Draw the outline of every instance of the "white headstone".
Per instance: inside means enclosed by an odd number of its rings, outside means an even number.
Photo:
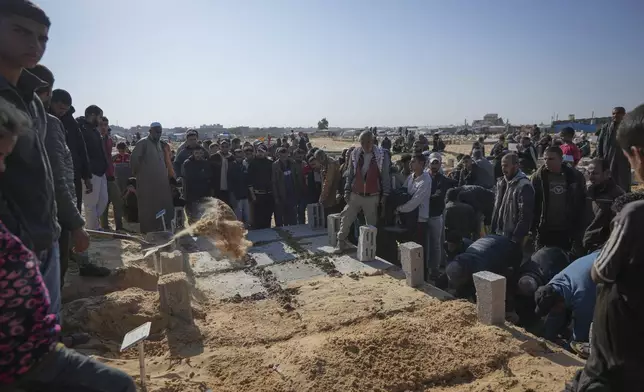
[[[373,261],[376,257],[376,244],[377,228],[374,226],[367,225],[365,226],[361,226],[359,231],[358,248],[358,261]]]

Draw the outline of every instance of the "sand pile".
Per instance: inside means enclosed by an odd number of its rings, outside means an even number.
[[[175,238],[187,235],[202,236],[212,240],[217,248],[225,255],[230,257],[235,260],[238,260],[245,256],[248,248],[253,244],[245,238],[247,233],[243,223],[238,221],[233,211],[227,204],[216,198],[207,198],[200,206],[201,213],[201,218],[196,222],[174,236]]]
[[[152,322],[151,333],[157,333],[164,329],[168,323],[167,316],[162,315],[159,310],[159,300],[157,292],[147,291],[137,288],[130,288],[122,291],[114,292],[105,295],[79,299],[66,304],[63,309],[62,316],[64,324],[63,329],[71,331],[86,331],[105,339],[120,341],[126,333],[146,322]]]

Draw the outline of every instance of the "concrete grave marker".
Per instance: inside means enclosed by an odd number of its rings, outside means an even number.
[[[360,230],[358,244],[358,260],[362,262],[375,260],[376,256],[376,242],[377,228],[374,226],[366,225],[360,227]]]
[[[503,324],[505,320],[506,281],[506,277],[487,271],[482,271],[472,275],[474,283],[476,289],[478,318],[481,323],[488,325],[494,325]]]
[[[170,252],[159,252],[159,268],[158,273],[162,275],[179,272],[184,272],[187,262],[187,255],[180,251],[176,250]]]
[[[317,203],[307,205],[307,218],[308,224],[311,229],[323,228],[325,227],[324,216],[324,209],[321,203]]]
[[[402,268],[405,273],[407,284],[412,287],[418,287],[424,283],[424,270],[423,247],[415,242],[406,242],[398,246]]]
[[[330,246],[337,246],[337,234],[340,230],[341,218],[341,214],[337,213],[338,214],[330,214],[327,218],[327,225],[328,241]]]
[[[183,320],[191,324],[193,323],[191,303],[191,293],[190,284],[184,271],[160,276],[158,283],[158,289],[160,297],[160,311]]]

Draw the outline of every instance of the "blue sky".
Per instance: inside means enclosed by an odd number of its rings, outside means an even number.
[[[125,127],[159,120],[165,127],[221,123],[227,126],[315,126],[320,118],[327,117],[331,126],[346,127],[449,124],[475,120],[492,111],[515,123],[548,122],[554,112],[562,119],[570,113],[583,117],[608,115],[615,104],[631,109],[644,101],[644,0],[182,0],[35,0],[52,19],[48,49],[42,61],[56,76],[56,88],[68,89],[79,112],[92,103],[101,106],[111,121]]]

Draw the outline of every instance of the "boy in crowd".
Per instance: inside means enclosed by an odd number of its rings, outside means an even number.
[[[234,210],[238,220],[244,223],[246,227],[249,227],[250,218],[249,203],[248,199],[249,189],[247,170],[244,164],[244,155],[242,149],[236,149],[233,154],[235,160],[230,163],[228,174],[229,178],[228,180],[231,194],[234,199]]]

